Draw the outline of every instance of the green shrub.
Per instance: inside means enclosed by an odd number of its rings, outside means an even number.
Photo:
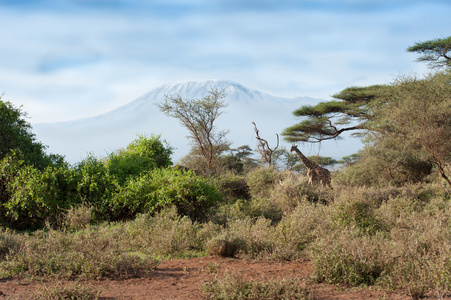
[[[363,200],[344,200],[334,205],[332,216],[332,221],[337,229],[342,229],[356,227],[361,233],[366,234],[373,235],[379,232],[386,231],[385,224],[377,216],[374,211],[374,207]]]
[[[65,209],[69,208],[71,202],[77,199],[76,192],[77,177],[74,171],[66,167],[57,167],[59,168],[48,167],[42,171],[30,166],[24,166],[18,172],[8,187],[10,198],[7,202],[3,204],[6,211],[6,216],[10,221],[9,225],[15,228],[24,229],[38,228],[43,227],[46,221],[52,224],[56,223]]]
[[[192,171],[184,172],[170,168],[165,169],[156,169],[135,179],[130,179],[127,183],[113,198],[114,209],[117,215],[121,218],[125,217],[129,218],[139,213],[149,212],[154,213],[166,207],[176,206],[179,214],[187,216],[194,220],[206,220],[210,209],[224,200],[215,186],[207,179],[201,176],[197,176]]]
[[[264,198],[268,196],[270,192],[273,187],[274,183],[278,181],[280,176],[279,172],[273,168],[257,168],[247,173],[246,180],[249,187],[249,192],[252,197],[257,197]]]
[[[94,207],[93,219],[97,221],[102,220],[111,220],[109,205],[112,195],[116,193],[119,188],[119,184],[114,176],[109,173],[108,169],[103,161],[91,155],[89,155],[74,168],[78,172],[79,179],[77,183],[77,192],[82,201],[89,205]]]
[[[143,173],[158,168],[163,168],[171,165],[172,148],[161,141],[161,137],[153,135],[149,137],[145,135],[137,135],[139,136],[124,149],[122,149],[115,153],[110,154],[106,162],[109,174],[117,179],[120,185],[124,185],[128,179],[138,177]]]

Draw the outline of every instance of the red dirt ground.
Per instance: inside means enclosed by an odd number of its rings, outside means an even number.
[[[339,300],[346,299],[383,299],[404,300],[411,299],[407,295],[387,293],[381,290],[356,288],[350,289],[338,286],[315,284],[311,282],[312,266],[310,261],[294,262],[262,261],[238,259],[232,259],[213,257],[205,257],[207,258],[181,259],[162,261],[154,271],[145,277],[129,279],[115,280],[109,279],[97,281],[80,281],[80,284],[89,284],[102,291],[101,299],[108,300],[125,299],[129,300],[160,299],[208,299],[207,295],[202,293],[199,288],[206,282],[213,280],[217,276],[221,277],[226,272],[237,273],[247,279],[262,279],[296,277],[302,276],[313,291],[314,299],[335,299]],[[0,281],[0,299],[29,299],[31,294],[44,283],[29,282],[30,280],[16,280]]]

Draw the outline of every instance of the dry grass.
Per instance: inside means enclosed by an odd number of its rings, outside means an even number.
[[[44,276],[69,279],[82,277],[91,278],[135,276],[152,271],[159,259],[171,257],[189,257],[205,255],[236,256],[264,259],[292,260],[307,256],[314,262],[314,276],[316,281],[353,286],[364,285],[377,285],[383,288],[401,290],[415,299],[431,293],[442,299],[451,294],[451,191],[430,185],[415,185],[398,188],[388,187],[381,189],[335,185],[333,190],[306,186],[301,178],[285,177],[285,181],[274,180],[272,171],[267,171],[271,174],[259,174],[252,186],[262,188],[261,193],[250,190],[254,197],[231,202],[212,214],[211,221],[203,223],[193,222],[189,218],[178,216],[175,209],[163,211],[155,216],[142,215],[130,222],[95,225],[89,225],[88,218],[66,217],[66,226],[71,230],[53,230],[39,231],[29,234],[21,234],[6,230],[0,232],[0,273],[3,278],[21,276],[31,277]],[[233,276],[210,286],[211,293],[218,293],[226,297],[234,295],[230,286],[236,285],[245,290],[250,286],[258,286],[257,283],[241,282]],[[270,290],[278,290],[272,284]],[[73,210],[72,216],[80,215]]]
[[[89,285],[85,285],[75,282],[73,283],[59,283],[50,285],[46,285],[40,288],[31,295],[31,300],[63,300],[67,299],[74,300],[95,300],[99,299],[102,291],[96,289]]]
[[[277,299],[294,299],[306,300],[309,299],[315,299],[314,295],[311,289],[306,286],[305,282],[299,279],[295,278],[260,280],[246,280],[239,274],[231,274],[229,273],[222,277],[207,283],[202,287],[202,291],[209,294],[210,299],[221,300],[231,300],[260,299],[264,300]]]

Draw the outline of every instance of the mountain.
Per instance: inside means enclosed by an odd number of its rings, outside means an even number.
[[[304,105],[314,105],[324,100],[306,97],[288,98],[277,97],[247,88],[236,82],[221,80],[207,80],[183,82],[163,85],[152,90],[127,104],[109,112],[97,116],[66,122],[33,124],[33,128],[38,140],[49,147],[48,152],[64,155],[69,163],[75,163],[86,157],[89,152],[97,156],[106,156],[110,153],[125,147],[136,138],[136,133],[153,134],[158,134],[174,148],[174,163],[189,152],[190,146],[187,139],[188,131],[181,125],[177,119],[168,117],[160,112],[156,104],[164,101],[166,95],[179,95],[184,99],[197,99],[205,97],[211,89],[224,90],[226,97],[224,101],[229,104],[217,120],[216,126],[218,130],[230,130],[227,139],[232,142],[232,148],[247,145],[255,149],[257,144],[252,122],[256,122],[261,137],[267,139],[272,147],[276,142],[276,133],[280,134],[285,128],[298,122],[291,113],[296,109]],[[324,146],[321,147],[321,155],[337,158],[353,153],[358,150],[349,151],[348,147],[339,149],[338,144],[332,144],[334,151],[323,151]]]

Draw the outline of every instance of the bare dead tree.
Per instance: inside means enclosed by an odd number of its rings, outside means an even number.
[[[254,125],[254,129],[256,133],[256,137],[259,143],[257,147],[257,151],[262,154],[262,161],[267,162],[269,167],[272,166],[272,157],[273,153],[279,146],[279,136],[276,132],[277,142],[276,147],[272,148],[272,150],[269,146],[269,143],[264,139],[259,136],[259,131],[254,121],[252,124]]]

